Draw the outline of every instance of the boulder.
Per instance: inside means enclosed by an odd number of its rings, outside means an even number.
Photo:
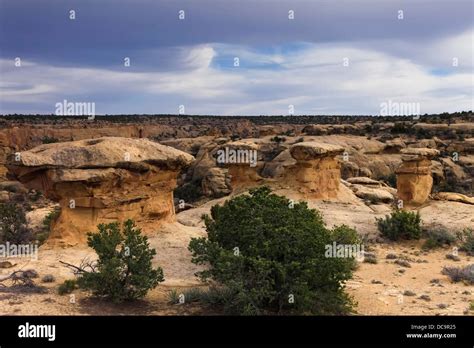
[[[87,232],[96,230],[97,224],[134,219],[137,223],[170,221],[174,220],[173,189],[175,188],[178,174],[193,161],[193,156],[173,148],[145,139],[137,139],[114,137],[104,137],[95,139],[41,145],[30,150],[21,152],[19,161],[11,160],[8,165],[9,172],[27,187],[42,191],[46,197],[59,202],[61,213],[54,224],[50,242],[57,242],[64,245],[72,245],[85,242]]]
[[[203,194],[209,197],[219,197],[227,195],[231,193],[232,189],[230,181],[230,177],[228,175],[228,170],[224,168],[218,168],[210,168],[202,180],[201,185]]]
[[[394,196],[387,189],[379,188],[368,186],[357,184],[355,184],[350,187],[353,191],[357,197],[369,201],[374,204],[379,203],[390,203],[394,200]]]

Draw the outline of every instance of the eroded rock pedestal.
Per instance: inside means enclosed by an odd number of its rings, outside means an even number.
[[[336,156],[344,152],[344,148],[340,146],[336,145],[314,142],[302,142],[291,146],[290,151],[291,156],[296,160],[296,164],[288,169],[284,176],[284,183],[294,189],[313,198],[320,198],[324,199],[337,197],[341,176],[341,165]]]
[[[397,192],[399,199],[405,203],[403,204],[416,205],[423,204],[428,198],[433,185],[433,180],[431,172],[431,159],[439,154],[438,150],[426,148],[409,148],[401,150],[403,164],[396,170],[397,180]]]
[[[261,179],[258,173],[259,158],[258,145],[252,142],[235,141],[226,144],[218,149],[215,155],[217,165],[228,169],[228,176],[230,179],[230,184],[233,189],[240,187],[249,187],[257,185]]]
[[[188,166],[193,160],[192,156],[176,149],[144,139],[136,139],[112,137],[106,137],[95,139],[42,145],[28,151],[21,152],[19,160],[11,159],[8,166],[9,172],[28,187],[40,190],[47,197],[60,203],[61,213],[53,227],[49,242],[60,242],[66,245],[85,243],[87,232],[96,230],[99,223],[121,222],[127,219],[134,219],[138,225],[144,222],[157,222],[170,221],[174,220],[173,190],[176,186],[177,176],[183,167]]]

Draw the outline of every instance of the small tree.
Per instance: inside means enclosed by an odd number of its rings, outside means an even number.
[[[160,282],[164,281],[163,272],[160,267],[153,269],[152,260],[156,253],[155,249],[150,249],[147,237],[141,235],[141,230],[137,228],[132,220],[128,220],[124,223],[122,234],[118,223],[104,224],[98,225],[98,233],[88,233],[88,245],[96,251],[98,258],[96,264],[90,265],[89,270],[81,269],[77,282],[79,288],[91,290],[97,296],[109,298],[115,302],[138,299],[144,297],[149,290],[155,288]]]
[[[457,236],[461,243],[460,251],[465,251],[468,255],[473,256],[474,256],[474,229],[470,228],[466,228],[461,232],[457,233]]]
[[[24,208],[21,205],[8,203],[6,204],[0,204],[0,242],[8,242],[18,244],[22,243],[27,242],[31,239],[31,231],[28,229],[27,224],[25,212]]]
[[[417,213],[399,210],[396,211],[392,212],[390,216],[386,216],[382,219],[376,219],[378,226],[378,228],[382,235],[392,240],[409,239],[420,239],[422,231],[421,222],[421,218],[418,212]]]
[[[193,257],[192,262],[198,264],[206,264],[210,267],[198,274],[203,281],[210,281],[222,289],[221,293],[226,295],[222,302],[225,311],[237,314],[289,313],[304,314],[342,314],[351,311],[352,301],[344,291],[342,282],[350,278],[353,259],[325,257],[326,247],[334,241],[333,234],[325,227],[321,216],[317,211],[308,209],[306,202],[292,203],[287,198],[271,194],[269,188],[262,187],[250,191],[250,195],[242,195],[229,200],[222,206],[212,206],[211,217],[204,215],[208,238],[192,238],[189,247]],[[337,240],[353,240],[353,235],[346,239],[343,235],[347,228],[343,226],[333,233]]]

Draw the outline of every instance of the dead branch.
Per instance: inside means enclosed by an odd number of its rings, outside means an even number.
[[[19,271],[15,271],[9,275],[0,279],[0,283],[3,283],[4,281],[11,280],[14,286],[15,285],[19,285],[31,287],[35,286],[35,284],[32,278],[31,272],[27,270],[28,271],[17,270]],[[0,285],[6,287],[5,283]]]
[[[58,261],[66,267],[72,270],[73,274],[77,276],[86,273],[95,273],[96,270],[94,262],[90,261],[86,258],[81,261],[81,262],[79,266],[74,265],[60,260]]]

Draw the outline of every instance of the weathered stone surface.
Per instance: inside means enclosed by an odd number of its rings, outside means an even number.
[[[338,145],[322,143],[318,142],[302,142],[291,146],[290,151],[292,157],[298,161],[307,161],[329,156],[333,157],[344,152],[344,148]]]
[[[438,150],[430,148],[421,148],[411,147],[409,148],[405,148],[400,151],[403,155],[407,155],[406,156],[402,156],[402,160],[408,160],[406,161],[412,160],[417,161],[418,159],[422,159],[426,158],[429,159],[439,155],[440,153]]]
[[[341,175],[341,165],[336,156],[344,151],[343,147],[336,145],[314,142],[301,142],[290,147],[290,153],[297,163],[288,169],[285,174],[284,183],[300,192],[313,198],[332,198],[337,196]]]
[[[401,139],[400,139],[396,138],[398,139],[387,140],[385,144],[386,145],[383,151],[383,153],[400,153],[401,150],[405,148],[406,148],[406,146],[405,142]]]
[[[233,141],[220,146],[214,155],[217,165],[228,169],[228,175],[232,189],[239,187],[250,187],[258,184],[262,179],[258,173],[263,164],[258,144],[256,144],[250,141]]]
[[[210,197],[219,197],[227,195],[232,192],[230,178],[227,174],[228,170],[224,168],[210,168],[202,180],[201,186],[203,191],[203,194]]]
[[[96,230],[96,224],[133,219],[138,223],[149,221],[172,221],[174,217],[173,192],[178,173],[192,162],[192,156],[176,149],[144,139],[135,139],[112,137],[105,137],[96,139],[41,145],[31,150],[22,152],[20,161],[9,162],[8,169],[14,176],[28,187],[42,191],[49,198],[59,202],[61,209],[60,215],[55,223],[50,238],[52,242],[60,242],[67,245],[72,245],[85,242],[87,232]]]
[[[474,197],[470,197],[459,193],[447,192],[439,192],[435,194],[433,198],[437,200],[440,200],[451,201],[474,205]]]
[[[350,187],[353,191],[357,197],[370,201],[372,203],[391,203],[394,199],[393,195],[386,189],[369,186],[362,185],[358,184],[355,184]]]
[[[353,178],[348,178],[347,181],[348,182],[352,184],[357,184],[375,186],[381,186],[381,182],[376,180],[371,179],[367,177],[351,177]]]
[[[433,180],[431,173],[431,162],[430,158],[439,155],[439,151],[434,149],[424,148],[408,148],[402,150],[402,165],[396,170],[397,178],[397,190],[399,198],[406,204],[418,205],[424,203],[428,198],[432,188]]]

